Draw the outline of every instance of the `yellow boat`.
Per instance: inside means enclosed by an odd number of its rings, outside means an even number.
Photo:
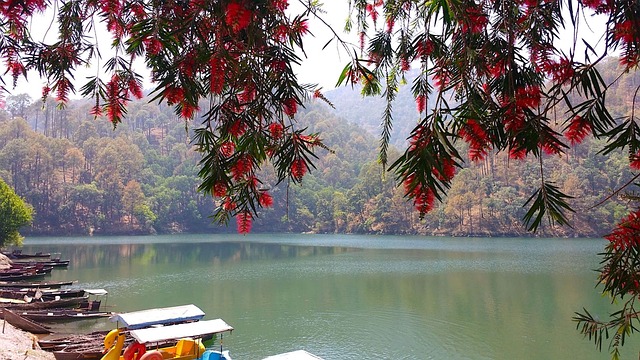
[[[166,359],[181,360],[216,360],[220,359],[231,360],[228,351],[220,351],[206,350],[203,339],[226,332],[230,332],[234,329],[221,319],[210,320],[151,328],[132,330],[128,332],[136,341],[124,349],[126,333],[121,329],[112,330],[105,337],[104,343],[106,352],[101,360],[162,360]],[[161,347],[161,344],[176,340],[176,345]]]

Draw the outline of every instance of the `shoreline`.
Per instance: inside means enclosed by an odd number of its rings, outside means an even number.
[[[28,359],[37,360],[55,360],[54,353],[41,350],[37,342],[38,337],[30,333],[20,330],[3,320],[0,320],[0,360],[24,360]]]

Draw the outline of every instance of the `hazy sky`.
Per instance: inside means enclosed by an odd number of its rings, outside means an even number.
[[[298,69],[299,80],[304,83],[314,83],[322,87],[325,91],[334,88],[340,73],[349,60],[348,54],[334,41],[324,49],[321,48],[332,38],[332,34],[321,21],[311,18],[309,22],[310,33],[304,39],[306,58],[301,54],[302,60],[302,66]],[[348,0],[325,0],[323,7],[326,12],[322,17],[343,39],[357,42],[357,34],[343,34],[344,25],[348,15]],[[31,31],[36,39],[43,39],[46,32],[48,41],[52,42],[55,36],[56,24],[52,24],[53,14],[51,10],[35,20],[32,24]],[[19,81],[17,89],[10,89],[12,94],[28,93],[34,100],[39,98],[45,81],[38,78],[37,73],[29,74],[29,83],[23,80]],[[94,63],[93,69],[80,69],[76,75],[76,88],[79,89],[84,83],[87,76],[94,75],[97,70]],[[590,19],[590,25],[595,33],[602,33],[603,19]],[[580,37],[587,38],[591,41],[595,41],[589,28],[581,25]],[[299,13],[302,8],[299,2],[295,0],[290,0],[290,13]],[[111,39],[107,33],[99,36],[105,39],[102,43],[108,45],[101,51],[106,52]],[[573,43],[571,34],[567,31],[563,37],[566,44]],[[576,55],[579,59],[582,55],[583,50],[579,50]],[[149,89],[152,85],[147,82],[144,87]],[[108,56],[103,54],[102,65]],[[79,94],[70,96],[72,98],[80,98]],[[140,72],[144,70],[142,64]]]

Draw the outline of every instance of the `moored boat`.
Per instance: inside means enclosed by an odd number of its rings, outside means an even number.
[[[8,308],[12,310],[25,310],[42,309],[61,308],[74,307],[80,305],[82,302],[87,300],[87,297],[74,297],[70,298],[64,298],[48,301],[36,301],[20,303],[6,303],[0,302],[0,307]]]
[[[117,327],[123,327],[130,330],[138,329],[158,325],[176,324],[201,320],[206,315],[200,308],[192,304],[161,308],[155,308],[143,310],[116,314],[109,319],[117,323]]]
[[[38,252],[34,253],[23,253],[21,249],[15,249],[10,252],[2,252],[3,254],[11,259],[15,259],[36,258],[48,258],[52,255],[49,253]]]
[[[50,329],[43,325],[37,323],[29,319],[27,319],[14,312],[10,310],[5,308],[2,312],[5,320],[10,324],[22,330],[30,332],[34,334],[47,334],[52,332]]]
[[[0,281],[0,288],[56,288],[60,288],[63,286],[71,285],[75,282],[71,281],[45,282],[35,282],[13,281]]]
[[[59,322],[97,319],[110,317],[114,313],[102,311],[88,311],[76,309],[49,309],[47,310],[28,310],[14,311],[19,315],[28,319],[40,322]]]
[[[112,330],[105,338],[104,344],[107,351],[101,360],[119,360],[123,359],[120,354],[131,354],[136,353],[137,358],[144,359],[202,360],[217,359],[231,360],[229,351],[206,349],[204,343],[207,339],[215,339],[219,334],[221,339],[224,333],[233,331],[233,328],[222,319],[216,319],[171,325],[132,330],[128,333],[135,341],[124,349],[125,333],[119,329]],[[162,344],[176,340],[176,345],[161,347]],[[146,348],[155,349],[147,352]]]

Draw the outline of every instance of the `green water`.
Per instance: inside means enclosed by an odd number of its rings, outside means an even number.
[[[607,352],[599,353],[591,343],[578,334],[571,319],[574,312],[586,308],[605,317],[611,307],[594,287],[595,272],[604,240],[564,239],[476,239],[326,235],[177,235],[171,236],[136,237],[28,238],[25,243],[24,252],[40,251],[57,252],[72,262],[68,269],[54,271],[50,280],[78,280],[77,287],[107,289],[110,293],[106,303],[112,311],[128,311],[193,303],[205,310],[207,319],[222,318],[236,329],[222,340],[235,360],[252,360],[287,351],[304,349],[327,359],[609,359]],[[114,327],[107,321],[88,321],[73,331],[89,331]],[[638,337],[628,344],[631,359],[637,358]]]

